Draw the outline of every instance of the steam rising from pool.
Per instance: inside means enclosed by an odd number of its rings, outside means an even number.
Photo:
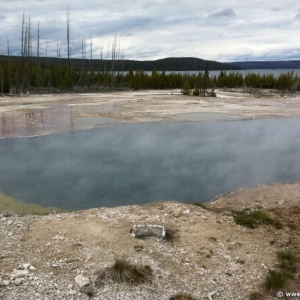
[[[94,207],[137,204],[169,200],[185,202],[192,201],[208,201],[216,195],[233,189],[271,182],[300,182],[300,119],[275,119],[271,120],[241,121],[208,123],[174,123],[130,124],[30,138],[0,139],[0,189],[7,194],[27,203],[59,207],[63,209],[84,209]]]

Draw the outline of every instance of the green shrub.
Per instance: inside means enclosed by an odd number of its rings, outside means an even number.
[[[210,97],[217,97],[217,96],[214,90],[211,90],[211,92],[209,94]]]
[[[197,88],[193,90],[193,96],[199,96],[200,94],[200,92],[198,88]]]
[[[191,93],[191,89],[189,84],[186,80],[183,84],[181,93],[184,95],[190,95]]]

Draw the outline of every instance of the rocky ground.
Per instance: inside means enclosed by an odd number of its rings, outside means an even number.
[[[289,249],[300,255],[300,209],[299,204],[300,184],[276,184],[235,191],[218,197],[213,202],[206,204],[207,209],[190,204],[183,204],[175,202],[166,202],[142,205],[110,208],[101,208],[65,213],[53,213],[46,215],[36,215],[8,212],[0,212],[0,299],[6,300],[15,299],[89,299],[88,294],[93,295],[93,299],[167,299],[179,292],[191,293],[196,299],[209,299],[209,293],[219,291],[211,299],[249,299],[252,292],[260,292],[263,299],[278,299],[265,290],[262,284],[269,270],[276,268],[277,264],[276,252]],[[116,258],[125,258],[133,264],[148,265],[152,268],[154,276],[151,282],[139,284],[115,283],[111,281],[104,281],[102,285],[95,286],[97,274],[114,263]],[[247,228],[235,224],[231,211],[247,208],[262,209],[280,220],[283,225],[283,229],[277,229],[270,225],[262,225],[254,229]],[[153,237],[141,239],[135,238],[129,233],[133,226],[139,224],[151,224],[162,225],[175,232],[172,242]],[[290,285],[300,292],[300,286]],[[299,283],[299,272],[296,279]]]

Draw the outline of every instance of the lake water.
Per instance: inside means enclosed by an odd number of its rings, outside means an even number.
[[[233,72],[234,73],[241,73],[244,77],[246,73],[247,74],[253,73],[262,75],[264,74],[268,75],[269,74],[273,74],[275,78],[279,77],[282,74],[286,74],[289,72],[294,71],[295,76],[296,74],[300,75],[300,69],[250,69],[248,70],[230,70],[222,71],[227,73],[228,74]],[[218,77],[221,71],[219,70],[213,70],[209,71],[209,73],[210,78],[214,76]],[[174,73],[190,74],[191,75],[195,73],[194,69],[189,71],[175,71]],[[150,77],[152,73],[151,71],[147,71],[144,73],[147,73]],[[174,72],[168,71],[164,73],[169,74],[173,73]],[[197,75],[199,71],[196,71]],[[204,71],[201,72],[204,73]]]
[[[271,182],[300,182],[300,119],[271,119],[266,120],[244,121],[177,123],[127,124],[37,137],[4,139],[0,140],[0,189],[5,193],[27,203],[59,207],[63,209],[82,209],[105,206],[111,207],[119,205],[137,204],[169,200],[185,202],[192,201],[208,201],[218,194],[227,192],[233,189]]]

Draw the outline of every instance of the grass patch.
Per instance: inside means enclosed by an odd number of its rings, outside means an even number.
[[[265,296],[261,293],[257,291],[253,292],[249,295],[249,300],[264,300],[265,298]]]
[[[177,234],[177,230],[168,228],[166,228],[165,239],[165,241],[172,243],[176,240],[178,236]]]
[[[291,265],[295,263],[296,261],[296,256],[292,251],[288,250],[287,251],[283,251],[277,252],[277,257],[282,260],[286,261]]]
[[[271,217],[262,211],[260,210],[250,211],[246,209],[245,210],[234,212],[233,217],[236,223],[243,226],[251,228],[255,228],[256,227],[260,224],[267,224],[272,225],[277,229],[278,229],[282,228],[282,224],[278,220]]]
[[[116,259],[114,264],[109,268],[107,268],[99,274],[96,280],[97,282],[101,282],[104,280],[111,280],[119,283],[124,282],[132,284],[137,284],[146,282],[152,280],[153,276],[153,272],[151,267],[147,265],[145,266],[140,266],[129,263],[126,259],[122,258],[120,259]]]
[[[274,271],[270,271],[267,276],[265,282],[265,287],[270,291],[276,291],[285,288],[289,279],[293,279],[293,277],[290,273]]]
[[[203,209],[208,210],[206,206],[202,203],[198,202],[189,202],[187,203],[195,206],[200,207]]]
[[[288,250],[286,251],[281,251],[276,253],[279,260],[280,260],[280,264],[279,266],[282,271],[282,272],[291,273],[296,273],[297,268],[296,266],[297,260],[296,256],[292,251]]]
[[[180,292],[170,297],[169,300],[196,300],[196,298],[195,298],[190,294],[182,292]]]
[[[276,253],[277,257],[279,260],[279,270],[277,271],[270,271],[267,276],[265,282],[265,286],[269,292],[275,292],[279,290],[283,290],[287,287],[289,282],[291,283],[296,280],[295,278],[295,274],[293,274],[297,272],[297,262],[298,260],[296,256],[292,251],[289,250],[285,251],[281,251]]]

